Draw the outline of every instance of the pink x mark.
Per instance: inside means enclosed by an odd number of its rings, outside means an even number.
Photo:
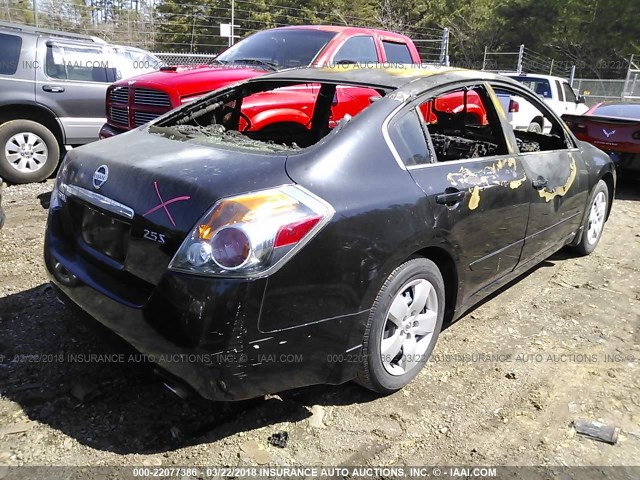
[[[150,214],[162,208],[163,208],[172,224],[175,228],[176,224],[167,206],[173,203],[180,201],[185,201],[190,199],[190,196],[181,196],[170,199],[165,202],[160,193],[158,186],[157,181],[154,181],[154,186],[158,197],[161,203],[144,214],[143,213],[143,218]]]

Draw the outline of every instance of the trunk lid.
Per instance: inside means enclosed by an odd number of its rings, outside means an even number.
[[[578,115],[563,115],[563,119],[570,122],[573,127],[572,129],[580,139],[585,140],[604,150],[620,151],[634,153],[640,153],[640,121],[632,119],[605,117],[590,115],[576,116]],[[576,130],[576,124],[580,126]]]
[[[282,153],[258,153],[237,149],[225,149],[194,144],[190,142],[173,140],[145,131],[136,130],[107,140],[99,141],[71,151],[68,155],[64,183],[80,188],[80,194],[69,195],[63,205],[66,241],[75,243],[74,248],[89,260],[132,275],[154,285],[158,284],[170,261],[184,239],[207,209],[220,198],[279,185],[291,183],[284,169],[286,155]],[[121,205],[120,211],[132,210],[131,215],[115,213],[94,200],[95,194]]]

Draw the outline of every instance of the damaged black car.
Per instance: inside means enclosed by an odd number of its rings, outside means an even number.
[[[411,381],[427,362],[443,325],[462,316],[472,306],[564,246],[587,255],[597,246],[611,207],[616,178],[612,162],[604,152],[577,140],[561,120],[534,94],[516,82],[490,73],[448,69],[400,68],[394,69],[341,66],[327,69],[300,69],[269,74],[212,93],[133,131],[70,151],[58,174],[52,195],[45,241],[45,262],[59,299],[110,328],[155,362],[165,381],[173,390],[192,389],[210,400],[238,400],[313,384],[338,384],[352,380],[383,395],[398,390]],[[537,108],[545,122],[544,132],[513,131],[497,98],[502,93],[517,95]],[[252,109],[282,108],[276,97],[290,102],[292,92],[307,96],[295,107],[310,117],[302,127],[283,122],[261,130],[251,129]],[[341,109],[340,100],[358,98],[359,109]]]

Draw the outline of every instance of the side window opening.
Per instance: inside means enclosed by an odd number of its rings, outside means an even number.
[[[358,36],[348,39],[340,48],[334,58],[334,63],[341,64],[374,63],[378,62],[377,52],[374,40],[371,36]]]
[[[414,63],[413,62],[408,46],[406,44],[394,42],[384,40],[382,41],[385,52],[386,61],[391,63],[408,64]]]
[[[499,119],[484,88],[480,86],[458,89],[429,99],[418,107],[433,145],[436,157],[439,162],[507,154],[508,151]]]
[[[17,70],[19,62],[22,43],[22,40],[19,36],[6,34],[0,34],[0,75],[14,75]]]
[[[416,109],[411,109],[392,122],[389,129],[389,136],[401,159],[406,166],[413,166],[432,163],[430,152],[425,134],[421,124],[421,120]]]
[[[103,83],[111,83],[117,80],[117,71],[113,61],[101,48],[53,44],[47,46],[45,62],[45,70],[48,77],[55,79],[96,82]]]
[[[329,135],[341,135],[341,131],[350,129],[351,119],[373,104],[371,99],[386,95],[388,90],[364,88],[351,89],[351,105],[338,111],[334,109],[337,89],[350,86],[331,83],[270,82],[265,80],[247,85],[227,88],[185,105],[164,119],[150,125],[149,131],[176,140],[208,145],[226,146],[266,152],[294,152],[310,147]],[[292,108],[298,109],[298,114],[283,119],[277,112],[286,101],[293,101]],[[311,108],[300,110],[300,102]],[[416,121],[419,130],[421,125]],[[378,96],[373,97],[372,92]]]
[[[538,123],[540,127],[539,131],[524,130],[516,129],[513,130],[520,153],[550,151],[571,148],[572,145],[566,136],[564,130],[558,120],[553,116],[549,114],[547,108],[542,108],[535,103],[523,97],[520,93],[501,86],[492,86],[496,94],[499,98],[517,102],[519,113],[528,112],[528,116],[534,119],[534,123]]]
[[[575,94],[573,90],[569,84],[564,82],[563,81],[562,85],[566,99],[567,102],[576,103],[577,103],[577,99]]]

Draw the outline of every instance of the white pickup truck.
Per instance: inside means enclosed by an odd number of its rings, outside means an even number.
[[[590,108],[585,105],[583,96],[577,96],[566,79],[547,75],[529,74],[503,73],[507,76],[523,84],[540,96],[545,103],[556,113],[560,116],[566,114],[581,115]],[[521,97],[502,94],[497,95],[510,123],[514,129],[531,131],[541,133],[549,129],[551,125],[546,125],[538,109]]]

